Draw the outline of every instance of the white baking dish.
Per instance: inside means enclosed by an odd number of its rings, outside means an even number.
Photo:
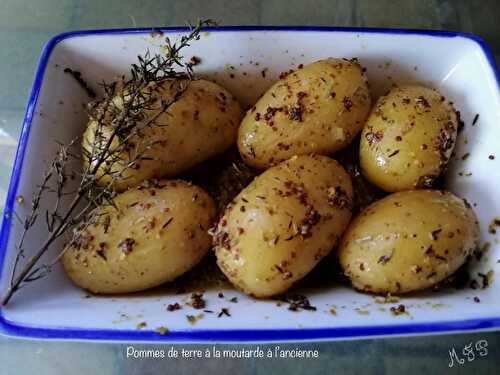
[[[231,317],[207,314],[193,326],[186,320],[186,314],[196,315],[198,311],[187,308],[167,313],[165,306],[188,297],[167,291],[118,297],[84,298],[86,293],[71,284],[60,268],[56,267],[50,276],[21,290],[7,306],[0,309],[0,331],[9,335],[48,338],[142,341],[264,341],[301,340],[492,329],[500,327],[500,282],[495,279],[490,287],[483,290],[464,289],[422,293],[402,298],[400,302],[384,305],[375,303],[374,298],[340,285],[316,288],[305,292],[317,311],[292,312],[272,301],[255,301],[233,290],[223,290],[225,298],[217,298],[217,289],[206,291],[207,309],[218,311],[223,307],[230,307]],[[466,125],[458,141],[457,157],[447,172],[447,188],[473,203],[481,224],[483,242],[489,241],[493,245],[472,271],[500,271],[500,237],[489,234],[487,228],[494,216],[500,216],[500,103],[498,75],[493,59],[482,41],[475,36],[457,33],[376,29],[231,27],[210,29],[184,54],[200,56],[203,63],[196,67],[198,72],[224,85],[246,105],[252,104],[280,73],[298,65],[326,57],[358,57],[367,70],[373,92],[377,97],[395,83],[419,82],[436,87],[455,103]],[[12,176],[0,238],[1,292],[5,291],[9,281],[16,240],[21,227],[14,218],[13,208],[22,216],[27,206],[15,205],[16,196],[30,197],[56,147],[54,140],[66,142],[81,133],[87,119],[81,104],[88,100],[84,91],[62,70],[67,67],[80,71],[88,82],[95,83],[127,72],[138,54],[161,52],[163,38],[149,29],[127,29],[123,30],[84,31],[61,34],[48,42],[40,59],[27,109]],[[27,245],[40,243],[46,233],[42,222],[29,237]],[[403,302],[409,314],[394,316],[388,308]],[[187,30],[167,28],[162,31],[173,39]],[[154,328],[167,326],[170,334],[160,335]],[[459,157],[470,151],[470,157],[464,162]],[[239,303],[231,303],[227,299],[238,296]],[[147,327],[137,329],[139,322],[147,322]],[[476,125],[471,124],[476,114],[480,115]],[[329,311],[336,307],[336,316]],[[488,156],[496,153],[492,161]]]

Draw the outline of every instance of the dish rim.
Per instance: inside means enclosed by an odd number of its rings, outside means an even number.
[[[65,327],[50,328],[17,324],[4,316],[2,307],[0,307],[0,333],[12,336],[49,339],[116,341],[138,341],[183,342],[187,341],[204,342],[269,342],[299,340],[299,341],[384,336],[487,330],[500,328],[500,316],[454,321],[448,321],[370,326],[326,327],[320,328],[260,329],[192,329],[176,331],[170,331],[168,335],[161,335],[154,331],[140,330],[100,329],[73,328]],[[47,41],[39,58],[23,119],[23,123],[15,156],[4,208],[0,230],[0,278],[4,267],[5,256],[11,227],[11,216],[19,183],[33,118],[48,61],[55,46],[62,41],[71,38],[84,36],[142,34],[161,31],[167,33],[188,31],[189,27],[175,27],[127,28],[84,30],[65,32],[56,35]],[[288,32],[346,32],[368,34],[416,35],[444,38],[461,37],[472,41],[479,46],[491,69],[498,87],[500,87],[500,75],[493,56],[483,39],[473,34],[461,32],[391,28],[372,28],[313,26],[216,26],[204,27],[202,31],[213,32],[283,31]]]

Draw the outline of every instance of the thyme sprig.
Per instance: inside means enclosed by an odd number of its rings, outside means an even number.
[[[193,77],[193,69],[192,64],[184,62],[181,52],[193,41],[200,39],[202,27],[215,24],[210,20],[200,21],[175,43],[166,37],[166,55],[151,55],[148,50],[144,56],[138,56],[138,62],[132,65],[129,77],[122,76],[120,80],[110,83],[102,82],[103,98],[89,105],[89,117],[94,126],[87,142],[89,147],[81,155],[76,150],[79,139],[74,140],[67,144],[60,144],[57,153],[43,175],[42,180],[33,195],[29,212],[22,222],[23,228],[16,246],[17,251],[13,266],[9,287],[1,301],[1,305],[6,305],[15,293],[29,283],[47,276],[63,254],[64,250],[59,251],[56,257],[49,262],[41,264],[41,258],[52,246],[57,239],[74,229],[69,245],[73,245],[82,240],[82,234],[88,226],[101,219],[95,208],[105,205],[113,205],[113,200],[117,193],[115,189],[116,182],[127,177],[127,171],[138,166],[141,161],[150,159],[148,152],[156,143],[143,140],[145,132],[149,127],[162,126],[157,120],[183,95]],[[38,221],[40,216],[44,216],[48,234],[44,242],[34,251],[32,256],[26,259],[25,241],[30,231]],[[77,178],[72,164],[83,157],[84,167],[79,176],[76,189],[71,181]],[[48,194],[55,194],[55,202],[52,208],[41,210],[40,202]],[[160,87],[166,84],[172,94],[169,100],[161,99],[157,93]],[[128,155],[127,159],[123,158],[124,153]],[[62,204],[67,202],[70,196],[68,205]]]

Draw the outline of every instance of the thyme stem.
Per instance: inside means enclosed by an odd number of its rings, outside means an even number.
[[[214,24],[211,20],[197,22],[197,26],[191,28],[189,34],[182,36],[178,45],[166,38],[167,57],[157,55],[149,59],[149,52],[144,57],[138,56],[139,65],[132,65],[131,73],[132,77],[128,81],[123,77],[121,91],[122,106],[118,107],[113,101],[117,93],[118,83],[104,84],[104,99],[93,106],[94,113],[89,117],[98,123],[94,132],[90,152],[84,150],[83,157],[88,159],[88,163],[83,172],[74,196],[64,214],[60,212],[61,206],[60,198],[67,195],[66,186],[67,177],[65,173],[68,160],[77,156],[68,149],[74,145],[74,140],[67,145],[62,145],[50,167],[44,174],[41,184],[35,192],[32,201],[32,209],[24,221],[24,227],[17,245],[18,251],[15,258],[9,287],[0,301],[0,305],[6,305],[15,293],[27,283],[37,280],[47,275],[55,263],[64,254],[64,249],[59,252],[53,263],[36,266],[54,242],[71,228],[83,223],[86,228],[94,219],[95,208],[104,204],[114,205],[113,200],[115,195],[114,182],[123,176],[124,170],[135,167],[136,163],[147,158],[144,154],[152,145],[146,146],[142,152],[137,148],[135,157],[125,163],[119,173],[111,170],[110,165],[122,161],[120,154],[129,147],[130,140],[141,136],[145,128],[157,125],[155,120],[179,99],[192,79],[192,65],[182,63],[181,50],[190,45],[191,41],[200,39],[201,27]],[[40,209],[39,204],[42,196],[45,192],[56,193],[56,201],[52,208],[45,211],[45,218],[49,235],[43,243],[27,261],[19,272],[17,272],[21,258],[24,258],[24,243],[28,232],[35,223]],[[161,101],[157,113],[146,119],[146,113],[156,101],[152,91],[144,94],[145,89],[152,84],[158,84],[170,79],[182,81],[187,80],[186,84],[181,84],[169,101]],[[112,181],[101,187],[99,181],[102,176],[97,176],[102,166]],[[102,132],[105,127],[112,128],[111,134],[105,139]],[[175,71],[174,66],[185,67],[185,73]],[[55,179],[56,188],[50,188],[49,183]],[[118,147],[112,146],[115,139],[119,140]],[[75,233],[83,228],[79,227]]]
[[[34,256],[32,256],[19,274],[15,279],[7,291],[1,302],[2,305],[6,305],[10,300],[12,296],[19,288],[24,279],[53,242],[63,233],[69,224],[68,219],[83,197],[84,195],[83,191],[79,191],[73,200],[66,214],[61,221],[54,232],[49,236]]]

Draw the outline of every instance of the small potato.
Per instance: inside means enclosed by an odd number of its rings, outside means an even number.
[[[238,148],[246,163],[254,167],[263,169],[296,155],[315,153],[325,155],[340,150],[349,144],[362,128],[370,109],[371,99],[366,78],[362,68],[356,60],[328,58],[305,66],[291,73],[274,84],[259,100],[253,108],[249,110],[241,123],[238,134]]]
[[[214,240],[217,263],[223,272],[233,284],[248,294],[257,297],[266,297],[282,293],[312,270],[317,263],[335,247],[351,216],[352,188],[350,177],[337,162],[324,156],[298,156],[269,169],[259,176],[237,196],[220,220],[214,232]]]
[[[354,287],[366,292],[400,294],[427,288],[441,281],[453,273],[463,264],[468,256],[478,244],[479,236],[479,227],[475,214],[468,203],[449,192],[434,190],[416,190],[391,194],[371,205],[352,221],[342,239],[338,254],[343,271],[350,279]]]
[[[432,187],[434,181],[441,173],[447,165],[454,147],[457,134],[458,124],[457,115],[451,104],[445,101],[443,96],[436,90],[420,86],[405,86],[392,89],[389,93],[378,100],[363,130],[360,145],[360,163],[363,173],[369,181],[384,190],[390,192],[408,190],[419,188]]]
[[[158,116],[161,100],[167,102],[171,100],[185,81],[166,80],[144,90],[147,96],[153,95],[158,102],[145,112],[145,117],[133,126],[144,127],[140,135],[134,136],[126,141],[126,147],[122,147],[119,152],[116,151],[124,136],[119,135],[113,138],[111,149],[117,154],[107,163],[102,165],[97,174],[100,178],[99,182],[104,185],[108,184],[112,176],[120,173],[120,178],[115,178],[114,187],[119,191],[124,191],[126,188],[136,186],[145,180],[153,178],[173,177],[202,161],[221,153],[235,143],[239,123],[242,116],[242,110],[235,97],[222,87],[212,82],[204,80],[192,81],[176,102],[171,105],[167,111]],[[92,152],[95,141],[97,122],[91,119],[83,136],[83,148],[87,157],[85,161],[89,162],[87,154]],[[98,138],[102,145],[106,144],[113,131],[110,122],[113,117],[108,113],[101,130],[102,136]],[[123,102],[118,95],[111,104],[115,111],[123,111]],[[138,154],[142,158],[134,168],[126,168],[127,164],[136,159]],[[154,119],[154,126],[143,126]],[[99,155],[99,149],[93,153]]]
[[[195,266],[211,247],[211,239],[207,232],[215,217],[215,203],[202,189],[179,180],[175,181],[160,180],[147,187],[142,186],[125,192],[117,196],[114,201],[116,208],[109,206],[99,209],[96,215],[98,221],[81,230],[65,250],[62,260],[63,265],[69,277],[76,285],[95,293],[124,293],[138,291],[153,287],[174,279]]]

